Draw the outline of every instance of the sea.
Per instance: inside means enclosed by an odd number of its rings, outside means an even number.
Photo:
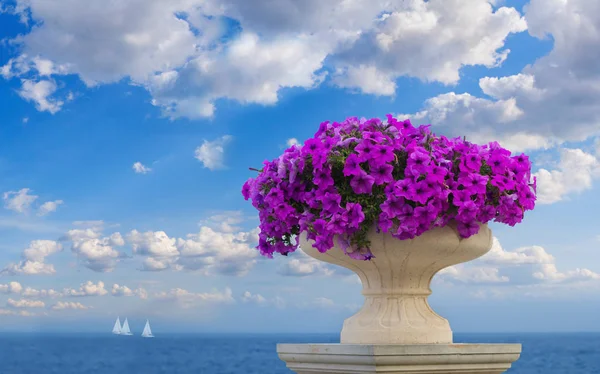
[[[0,374],[227,374],[292,374],[278,358],[276,351],[276,343],[334,343],[339,341],[339,335],[325,334],[231,334],[224,335],[164,334],[152,339],[145,339],[138,336],[114,336],[110,334],[0,334]],[[600,374],[600,333],[507,333],[503,334],[455,334],[455,341],[462,343],[521,343],[523,347],[522,356],[507,373],[512,374]]]

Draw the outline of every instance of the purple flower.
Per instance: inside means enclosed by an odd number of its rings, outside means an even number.
[[[326,229],[330,232],[334,234],[343,234],[345,231],[348,224],[347,220],[347,216],[342,213],[335,213],[331,218],[327,224]]]
[[[409,187],[409,192],[410,196],[409,198],[414,201],[423,204],[425,204],[430,197],[432,196],[433,192],[425,181],[422,181],[411,184]]]
[[[331,175],[331,170],[327,168],[321,168],[323,169],[319,169],[315,170],[314,177],[314,181],[315,185],[319,186],[319,188],[324,189],[334,185],[334,181]]]
[[[250,193],[252,186],[253,182],[254,182],[253,178],[249,178],[244,184],[242,188],[242,193],[244,197],[245,200],[248,200],[250,197]]]
[[[367,161],[372,158],[375,154],[375,147],[373,141],[372,141],[368,139],[364,139],[356,146],[355,150],[358,154],[358,156],[361,162]]]
[[[364,221],[365,216],[362,210],[362,206],[357,203],[348,203],[346,206],[346,210],[343,214],[343,219],[348,223],[348,227],[358,229],[360,223]]]
[[[378,229],[379,229],[384,232],[388,232],[393,226],[393,222],[389,215],[388,214],[384,212],[379,216],[378,225]]]
[[[508,162],[508,157],[502,154],[498,153],[493,153],[487,161],[488,164],[492,170],[493,173],[499,174],[503,174],[506,170]]]
[[[478,233],[479,231],[479,225],[475,222],[470,222],[466,223],[462,222],[457,222],[457,230],[462,238],[467,238]]]
[[[371,193],[372,189],[375,179],[371,176],[366,173],[367,172],[362,171],[359,175],[356,175],[352,177],[350,184],[354,192],[358,194],[367,194]]]
[[[393,147],[386,145],[376,145],[373,153],[373,157],[371,161],[372,164],[375,165],[387,164],[395,159],[394,151]]]
[[[477,154],[473,153],[469,153],[471,154],[466,155],[461,161],[460,167],[463,172],[479,172],[480,169],[482,164],[481,161],[481,157]]]
[[[388,194],[387,200],[381,205],[381,209],[384,214],[388,217],[392,218],[396,217],[402,213],[402,209],[406,204],[404,198],[392,195],[390,197]]]
[[[412,239],[435,227],[446,226],[455,220],[460,237],[466,238],[479,232],[479,223],[493,221],[513,226],[522,221],[525,213],[536,206],[537,179],[531,175],[531,163],[525,154],[514,156],[496,142],[481,146],[456,138],[451,139],[433,134],[429,124],[415,128],[408,120],[402,122],[388,114],[387,121],[351,117],[341,122],[322,122],[314,137],[297,146],[286,149],[281,156],[271,161],[265,161],[257,175],[244,183],[241,193],[258,210],[260,231],[257,248],[263,256],[272,257],[274,253],[286,254],[297,249],[296,235],[305,233],[319,251],[324,252],[332,248],[335,242],[353,259],[365,260],[372,257],[367,234],[374,226],[377,232],[389,232],[399,240]],[[358,246],[352,243],[366,243]]]
[[[473,194],[485,194],[486,190],[487,182],[489,178],[488,177],[477,174],[466,173],[459,177],[458,182],[465,187],[466,190]]]
[[[357,154],[352,154],[347,157],[343,171],[344,176],[359,175],[363,172],[364,172],[360,166],[360,160]]]
[[[394,182],[393,175],[392,177],[393,166],[389,164],[379,164],[372,167],[370,171],[376,185],[380,185],[386,183],[390,183]]]
[[[322,200],[323,208],[326,211],[330,212],[334,212],[339,208],[341,200],[341,196],[339,194],[335,193],[325,193]]]

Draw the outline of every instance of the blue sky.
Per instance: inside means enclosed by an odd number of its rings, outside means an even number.
[[[600,322],[593,316],[600,308],[600,271],[597,179],[600,174],[598,136],[600,129],[600,69],[597,64],[600,41],[600,10],[594,0],[533,0],[523,7],[518,1],[475,1],[466,9],[462,1],[408,1],[391,8],[382,1],[282,1],[277,9],[260,0],[250,9],[238,0],[147,1],[131,0],[107,5],[101,1],[52,0],[0,1],[0,227],[0,330],[110,330],[117,315],[129,318],[135,331],[150,317],[155,331],[257,332],[339,331],[343,319],[355,312],[362,302],[358,280],[347,272],[315,262],[299,253],[271,260],[260,258],[254,249],[258,216],[240,194],[241,185],[264,160],[277,157],[292,139],[301,142],[314,134],[320,122],[353,116],[382,117],[388,113],[411,118],[414,123],[431,123],[436,134],[465,135],[477,142],[497,140],[513,151],[530,153],[539,183],[539,204],[518,227],[491,226],[497,239],[491,253],[479,260],[444,271],[435,278],[430,303],[458,331],[600,331]]]

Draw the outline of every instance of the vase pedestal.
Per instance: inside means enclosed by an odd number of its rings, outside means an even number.
[[[406,373],[415,374],[498,374],[506,372],[519,357],[521,352],[521,344],[380,344],[367,345],[347,344],[278,344],[277,351],[280,359],[284,361],[289,369],[298,374],[373,374],[377,373],[396,374]]]
[[[478,233],[466,239],[459,236],[455,223],[451,222],[446,226],[433,229],[412,240],[398,240],[388,233],[380,233],[374,228],[367,234],[374,257],[369,262],[351,259],[338,245],[324,253],[319,252],[304,232],[299,239],[301,249],[308,255],[318,260],[347,268],[357,274],[361,280],[365,301],[361,309],[354,315],[345,320],[340,336],[340,344],[281,344],[277,346],[278,355],[286,364],[289,369],[298,374],[372,374],[376,373],[399,374],[403,373],[418,374],[498,374],[506,372],[520,356],[521,344],[454,344],[452,331],[448,321],[433,311],[426,300],[431,293],[430,284],[434,274],[447,267],[475,259],[490,251],[493,236],[487,225],[480,225]]]

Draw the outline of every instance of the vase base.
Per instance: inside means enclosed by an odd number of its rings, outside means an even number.
[[[342,344],[277,344],[277,351],[280,359],[284,361],[289,369],[298,374],[372,374],[376,373],[397,374],[439,374],[443,373],[464,374],[498,374],[503,373],[511,367],[512,363],[519,358],[521,351],[521,344],[427,344],[405,345],[388,344],[368,345]]]

